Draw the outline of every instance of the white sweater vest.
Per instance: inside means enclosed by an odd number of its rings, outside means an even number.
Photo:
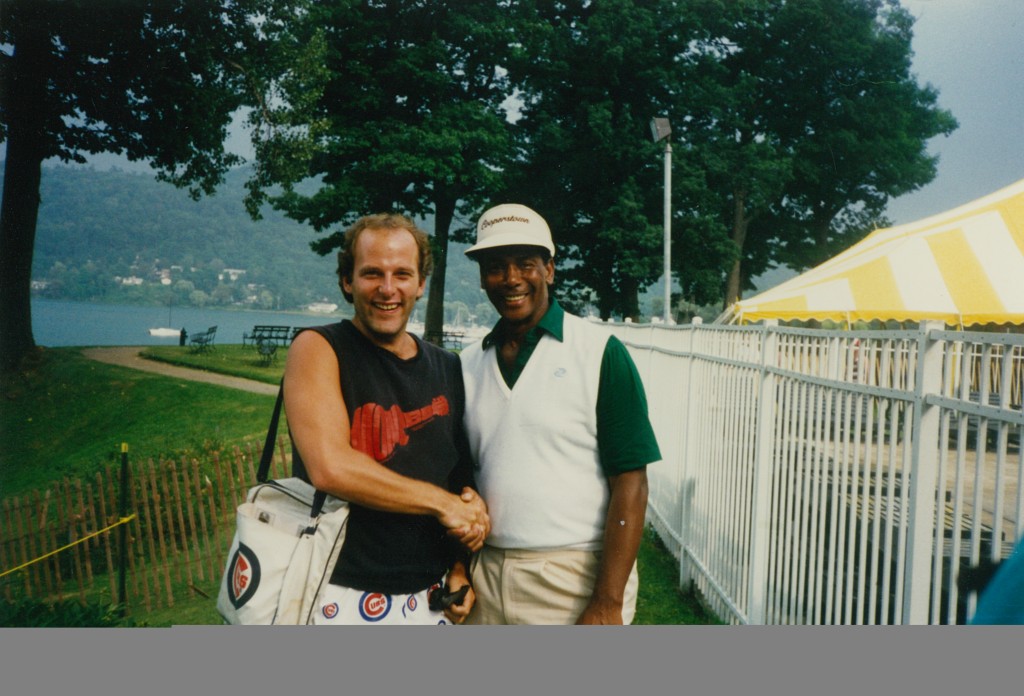
[[[610,491],[598,458],[596,408],[602,359],[609,335],[605,328],[568,314],[564,316],[563,343],[545,333],[511,391],[500,373],[494,345],[484,351],[480,342],[469,346],[461,355],[467,402],[465,419],[472,454],[479,466],[475,479],[488,506],[493,530],[486,543],[499,548],[536,549],[569,548],[600,549]]]

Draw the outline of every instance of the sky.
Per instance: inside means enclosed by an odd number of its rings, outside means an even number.
[[[940,156],[937,177],[922,189],[892,200],[886,212],[894,224],[908,223],[940,213],[1024,179],[1024,4],[1024,0],[902,0],[902,4],[915,17],[912,70],[921,84],[929,84],[939,91],[938,106],[950,110],[961,125],[949,136],[941,136],[929,142],[929,151]],[[93,157],[90,163],[100,168],[112,166],[133,170],[145,165],[135,165],[109,154]],[[247,156],[251,151],[246,136],[239,125],[229,139],[228,148]]]
[[[938,105],[951,111],[961,126],[949,136],[935,138],[929,144],[929,152],[940,155],[937,177],[922,189],[891,201],[886,212],[894,224],[904,224],[943,212],[1024,179],[1024,0],[902,0],[902,4],[915,17],[912,68],[920,84],[929,84],[938,89]]]

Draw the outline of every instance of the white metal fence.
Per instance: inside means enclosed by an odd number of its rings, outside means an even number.
[[[664,460],[650,467],[650,518],[668,547],[680,560],[681,582],[692,582],[724,621],[753,624],[963,624],[973,613],[976,594],[958,590],[958,577],[985,557],[995,561],[1007,556],[1024,527],[1021,438],[1024,427],[1024,335],[944,331],[941,323],[927,322],[917,331],[825,331],[776,327],[610,325],[628,347],[642,375]]]

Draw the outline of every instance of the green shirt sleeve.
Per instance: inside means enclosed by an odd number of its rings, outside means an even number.
[[[647,401],[641,378],[626,348],[619,339],[613,336],[608,339],[602,359],[597,406],[597,436],[601,466],[607,477],[643,467],[662,458],[648,415]]]

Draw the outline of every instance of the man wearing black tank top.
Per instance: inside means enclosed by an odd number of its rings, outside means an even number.
[[[289,351],[284,380],[285,406],[293,447],[295,473],[321,490],[352,503],[346,540],[315,619],[318,624],[409,624],[462,623],[476,599],[466,571],[469,553],[480,549],[491,527],[485,504],[476,492],[463,426],[464,390],[457,355],[426,343],[406,330],[409,317],[424,288],[432,264],[428,237],[405,216],[384,214],[363,217],[347,230],[338,265],[339,287],[354,309],[354,319],[300,332]]]

